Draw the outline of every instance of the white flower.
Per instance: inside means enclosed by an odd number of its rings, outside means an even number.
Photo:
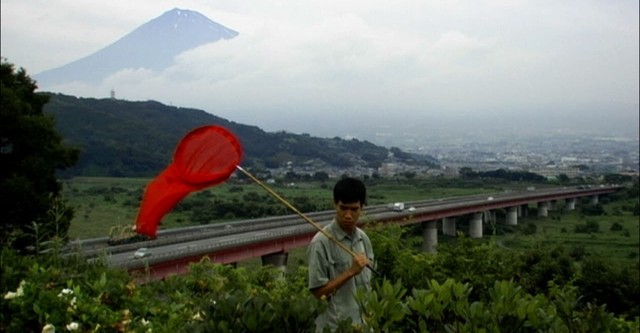
[[[17,297],[17,293],[15,292],[7,292],[4,296],[3,298],[6,300],[12,299]]]
[[[55,333],[55,327],[51,324],[47,324],[43,327],[42,332],[43,333]]]
[[[202,312],[198,312],[191,318],[194,320],[201,320],[199,321],[203,320],[201,313]]]
[[[78,329],[79,328],[79,324],[75,322],[72,322],[66,325],[66,329],[70,331],[74,331]]]
[[[24,295],[23,288],[26,284],[26,283],[23,279],[20,283],[18,288],[16,292],[16,296],[22,296]]]
[[[58,297],[62,297],[64,295],[68,295],[73,294],[73,290],[68,288],[64,288],[58,295]]]
[[[24,295],[24,291],[23,288],[26,284],[27,283],[23,280],[22,280],[19,285],[19,286],[16,291],[17,292],[7,292],[4,296],[3,298],[6,299],[11,299],[22,296]]]
[[[76,298],[75,296],[71,299],[70,303],[71,307],[75,308],[76,306]]]
[[[149,325],[150,321],[149,321],[144,318],[142,318],[141,321],[142,325],[145,326]]]

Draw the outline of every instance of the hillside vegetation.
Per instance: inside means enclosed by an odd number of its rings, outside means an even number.
[[[59,94],[48,94],[51,100],[44,107],[45,112],[54,116],[56,121],[56,128],[68,143],[81,149],[80,160],[74,167],[63,174],[67,176],[146,177],[154,176],[170,162],[176,145],[183,136],[196,127],[207,125],[218,125],[227,128],[237,136],[245,151],[243,166],[257,168],[276,168],[285,166],[290,162],[297,165],[313,164],[327,168],[340,168],[361,167],[376,168],[386,161],[428,165],[434,165],[438,162],[432,158],[406,153],[397,148],[387,148],[375,145],[367,141],[312,137],[307,134],[295,134],[282,131],[273,133],[266,132],[257,127],[236,123],[216,116],[201,110],[168,106],[155,101],[133,102],[115,99],[80,98]]]

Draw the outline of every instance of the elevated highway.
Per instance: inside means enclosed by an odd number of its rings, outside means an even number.
[[[71,242],[70,248],[80,251],[91,260],[106,260],[110,266],[124,268],[130,271],[144,271],[153,279],[186,272],[190,263],[197,262],[207,257],[214,262],[229,264],[252,258],[261,257],[263,263],[283,267],[287,259],[287,254],[290,250],[308,245],[317,230],[297,215],[282,216],[172,229],[160,231],[156,240],[113,246],[107,245],[107,237]],[[572,210],[581,198],[587,197],[591,203],[597,203],[600,196],[618,191],[621,187],[607,186],[590,188],[562,188],[540,189],[534,191],[508,192],[418,201],[405,203],[405,210],[398,212],[391,210],[388,205],[366,206],[361,219],[362,224],[373,223],[424,224],[424,235],[423,250],[427,252],[435,251],[437,244],[437,221],[442,221],[443,234],[456,236],[456,219],[469,220],[469,237],[482,238],[482,224],[496,214],[495,210],[504,209],[506,213],[504,224],[517,225],[517,217],[526,216],[533,206],[538,216],[544,217],[562,201],[564,210]],[[323,227],[330,222],[334,214],[333,210],[304,214]],[[150,255],[140,258],[134,257],[134,252],[141,247],[147,248]]]

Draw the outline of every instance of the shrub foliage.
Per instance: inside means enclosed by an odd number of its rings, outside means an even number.
[[[47,96],[35,93],[36,85],[26,73],[24,69],[15,70],[14,66],[3,59],[0,65],[0,210],[3,215],[3,222],[0,226],[0,244],[23,249],[56,236],[65,236],[73,213],[61,200],[61,186],[56,177],[56,171],[70,167],[77,161],[79,153],[77,149],[65,146],[60,135],[56,132],[54,118],[43,113],[43,106],[48,100]]]
[[[346,322],[341,324],[339,332],[638,332],[638,271],[618,269],[595,259],[586,261],[578,268],[564,249],[537,246],[521,253],[507,252],[492,243],[482,243],[462,237],[454,245],[444,246],[435,254],[422,253],[409,246],[400,228],[371,229],[370,234],[380,260],[372,292],[359,291],[357,297],[366,320],[366,327],[355,327]],[[282,277],[280,271],[268,267],[252,270],[202,261],[191,266],[188,274],[150,283],[144,275],[131,275],[122,270],[109,268],[101,261],[89,263],[80,256],[61,256],[56,250],[36,256],[20,255],[6,247],[2,251],[2,291],[0,332],[40,332],[48,324],[61,331],[77,328],[81,332],[309,332],[314,330],[314,317],[327,306],[324,301],[315,299],[307,290],[305,266]]]

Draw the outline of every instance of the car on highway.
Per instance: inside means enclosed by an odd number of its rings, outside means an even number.
[[[395,202],[392,207],[393,211],[399,212],[403,211],[405,207],[404,203],[400,202]]]
[[[136,259],[138,259],[146,257],[151,256],[151,252],[148,248],[144,247],[142,248],[140,248],[135,251],[133,257]]]

